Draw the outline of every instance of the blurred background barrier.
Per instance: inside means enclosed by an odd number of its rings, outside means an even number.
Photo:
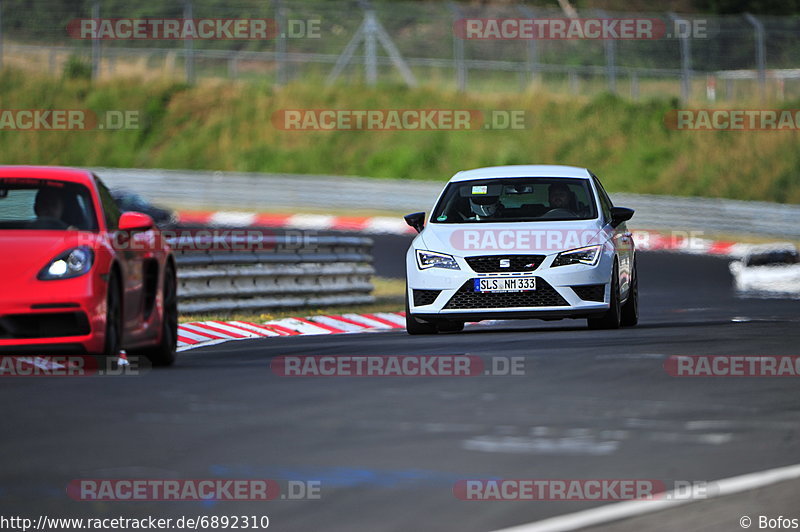
[[[162,77],[182,79],[191,84],[200,79],[221,78],[257,81],[280,85],[299,79],[321,83],[391,83],[413,85],[419,80],[436,87],[464,90],[522,90],[533,84],[561,93],[588,94],[609,91],[634,98],[671,96],[711,101],[759,98],[782,99],[800,96],[800,73],[798,69],[800,21],[797,17],[738,15],[680,15],[673,13],[626,13],[587,9],[565,14],[562,10],[504,2],[493,5],[449,2],[379,2],[336,0],[186,0],[179,2],[92,0],[83,2],[0,0],[0,7],[5,6],[0,27],[0,64],[48,72],[54,76],[88,75],[96,79],[118,76],[145,78]],[[456,30],[467,19],[562,19],[573,16],[585,19],[657,19],[661,34],[649,39],[467,39]],[[278,28],[267,39],[98,39],[74,37],[81,20],[90,19],[268,19]]]
[[[179,285],[178,291],[180,312],[187,313],[253,311],[265,309],[360,304],[373,302],[371,278],[373,271],[371,250],[373,241],[367,237],[325,236],[297,237],[282,235],[264,235],[256,230],[237,237],[203,238],[201,231],[188,238],[181,237],[171,239],[170,243],[176,253]]]
[[[443,186],[443,182],[430,182],[336,176],[180,171],[170,170],[94,169],[113,188],[131,189],[154,201],[175,208],[206,210],[233,209],[224,216],[224,224],[234,226],[247,225],[242,222],[253,218],[246,212],[266,212],[278,208],[280,213],[317,209],[338,214],[368,210],[393,212],[397,214],[424,211],[429,213]],[[699,231],[715,234],[758,235],[798,239],[800,235],[800,205],[695,197],[681,197],[620,193],[611,195],[615,204],[636,209],[636,214],[631,223],[632,228],[649,229],[675,229]],[[309,229],[319,229],[317,219]]]

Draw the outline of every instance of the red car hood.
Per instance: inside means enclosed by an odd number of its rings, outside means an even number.
[[[0,230],[0,288],[4,289],[15,285],[19,281],[34,278],[52,260],[61,253],[68,250],[81,245],[86,245],[94,249],[98,238],[97,234],[73,231],[29,230]]]

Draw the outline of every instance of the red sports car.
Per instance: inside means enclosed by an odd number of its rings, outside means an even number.
[[[68,352],[114,357],[124,348],[130,355],[147,357],[153,365],[171,365],[176,358],[177,326],[176,263],[171,251],[150,217],[138,212],[121,213],[107,188],[97,176],[86,170],[52,167],[0,166],[0,352],[11,354],[44,354]]]

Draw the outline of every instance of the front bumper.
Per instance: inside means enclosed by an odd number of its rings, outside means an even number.
[[[104,294],[104,290],[97,290],[94,286],[98,281],[91,274],[77,278],[55,281],[38,281],[35,289],[14,292],[0,301],[0,353],[7,354],[94,353],[102,352],[105,337],[105,297],[96,294]]]
[[[406,257],[409,310],[416,318],[432,321],[477,321],[485,319],[536,319],[584,318],[600,315],[609,309],[609,289],[614,257],[610,250],[604,250],[595,266],[581,264],[551,267],[557,254],[547,255],[538,267],[529,272],[489,273],[480,273],[471,268],[463,257],[455,257],[461,270],[447,270],[439,268],[418,269],[413,248]],[[512,277],[536,277],[536,290],[528,292],[490,293],[473,292],[473,278]]]

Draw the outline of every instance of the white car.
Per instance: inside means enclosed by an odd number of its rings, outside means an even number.
[[[730,263],[729,268],[734,277],[736,287],[739,292],[756,292],[766,294],[800,294],[800,253],[793,243],[782,243],[766,244],[750,246],[747,251],[741,259]]]
[[[419,232],[409,248],[406,259],[406,329],[411,335],[462,330],[465,322],[492,319],[542,319],[585,318],[590,328],[609,330],[638,323],[638,283],[634,244],[625,222],[632,217],[634,210],[614,206],[596,176],[584,168],[548,165],[519,165],[483,168],[460,172],[451,178],[436,201],[427,225],[424,212],[407,215],[405,221]]]

